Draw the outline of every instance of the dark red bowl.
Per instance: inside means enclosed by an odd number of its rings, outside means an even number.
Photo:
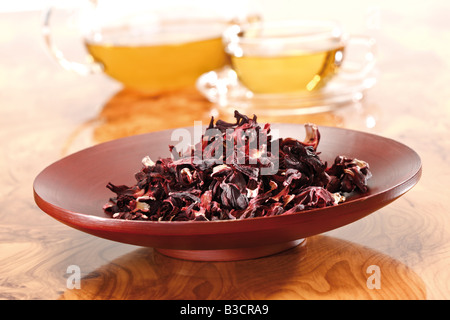
[[[108,182],[131,185],[135,183],[134,174],[141,170],[141,159],[148,154],[152,159],[170,156],[168,145],[178,143],[171,141],[172,129],[124,138],[96,145],[63,158],[43,170],[34,180],[34,195],[37,205],[46,213],[63,223],[77,229],[99,237],[135,245],[153,247],[166,255],[193,260],[231,260],[253,258],[272,254],[299,244],[307,237],[335,229],[358,220],[390,203],[411,189],[421,178],[421,160],[417,153],[405,145],[390,139],[363,132],[331,127],[319,127],[321,138],[318,150],[322,160],[332,162],[337,155],[345,155],[367,161],[374,176],[369,180],[369,191],[364,194],[351,194],[344,203],[335,206],[301,212],[295,214],[255,218],[243,220],[204,222],[206,221],[165,222],[135,221],[112,219],[103,212],[102,207],[113,194],[106,187]],[[291,137],[303,140],[305,130],[302,124],[274,124],[271,128],[279,130],[280,137]],[[192,132],[194,128],[185,128]]]

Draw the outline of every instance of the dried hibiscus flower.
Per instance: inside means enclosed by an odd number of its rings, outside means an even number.
[[[356,191],[367,192],[367,182],[371,175],[369,165],[364,161],[339,155],[330,167],[320,159],[317,150],[320,139],[319,129],[313,124],[305,124],[306,136],[303,142],[292,138],[272,138],[270,124],[259,127],[256,116],[252,118],[235,111],[236,122],[232,123],[212,119],[200,142],[183,154],[177,151],[174,146],[169,146],[173,156],[168,158],[161,158],[154,162],[148,157],[143,158],[141,171],[135,174],[136,184],[131,186],[107,184],[107,187],[115,194],[103,208],[106,213],[118,219],[157,221],[208,221],[242,219],[295,213],[300,211],[336,205],[345,200],[345,193]]]

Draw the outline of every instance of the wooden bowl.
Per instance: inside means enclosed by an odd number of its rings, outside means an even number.
[[[148,154],[152,159],[170,156],[168,144],[177,144],[170,139],[173,129],[128,137],[96,145],[63,158],[44,169],[34,180],[34,197],[37,204],[43,211],[64,224],[93,235],[107,239],[129,244],[152,247],[164,254],[181,259],[212,261],[226,261],[255,258],[273,254],[300,244],[308,237],[335,229],[358,220],[387,205],[408,191],[419,181],[422,169],[421,160],[417,153],[405,145],[390,139],[367,133],[334,127],[319,127],[321,138],[318,150],[322,160],[331,163],[337,155],[345,155],[367,161],[374,176],[369,181],[367,194],[351,194],[345,202],[336,206],[300,212],[294,214],[254,218],[244,220],[167,222],[136,221],[113,219],[104,213],[102,207],[113,194],[106,187],[108,182],[131,185],[135,183],[134,174],[141,170],[141,159]],[[280,137],[291,137],[303,140],[305,130],[302,124],[273,124],[271,128],[279,130]],[[194,128],[185,128],[192,133]]]

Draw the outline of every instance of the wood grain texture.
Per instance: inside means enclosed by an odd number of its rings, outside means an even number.
[[[308,239],[306,244],[269,257],[237,262],[195,262],[170,258],[146,248],[136,250],[119,258],[87,275],[81,282],[81,289],[66,290],[59,299],[240,299],[390,299],[424,299],[426,295],[424,283],[413,271],[398,261],[378,252],[347,241],[325,236],[315,236]],[[367,282],[372,272],[367,271],[372,264],[380,267],[380,289],[371,289]]]

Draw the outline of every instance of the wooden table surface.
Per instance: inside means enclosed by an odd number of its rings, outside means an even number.
[[[101,142],[138,133],[190,125],[196,120],[208,121],[212,105],[201,97],[194,89],[149,96],[137,95],[102,75],[84,77],[62,70],[45,52],[39,31],[40,12],[0,13],[0,204],[0,299],[450,299],[450,212],[449,208],[450,154],[450,25],[444,12],[449,8],[443,1],[431,1],[425,8],[384,5],[379,8],[382,24],[372,30],[378,44],[378,81],[361,103],[349,105],[339,111],[307,116],[287,117],[281,121],[298,123],[311,122],[366,131],[397,140],[411,147],[420,155],[423,165],[422,179],[414,188],[393,203],[358,221],[335,230],[309,238],[305,245],[265,258],[233,262],[193,262],[166,257],[152,249],[123,244],[88,235],[58,222],[40,210],[34,202],[32,186],[35,176],[48,165],[68,154]],[[81,274],[80,288],[69,286],[74,266]],[[371,286],[373,267],[377,268],[379,288]],[[76,50],[77,44],[67,37],[67,50]],[[262,117],[260,123],[274,120]]]

